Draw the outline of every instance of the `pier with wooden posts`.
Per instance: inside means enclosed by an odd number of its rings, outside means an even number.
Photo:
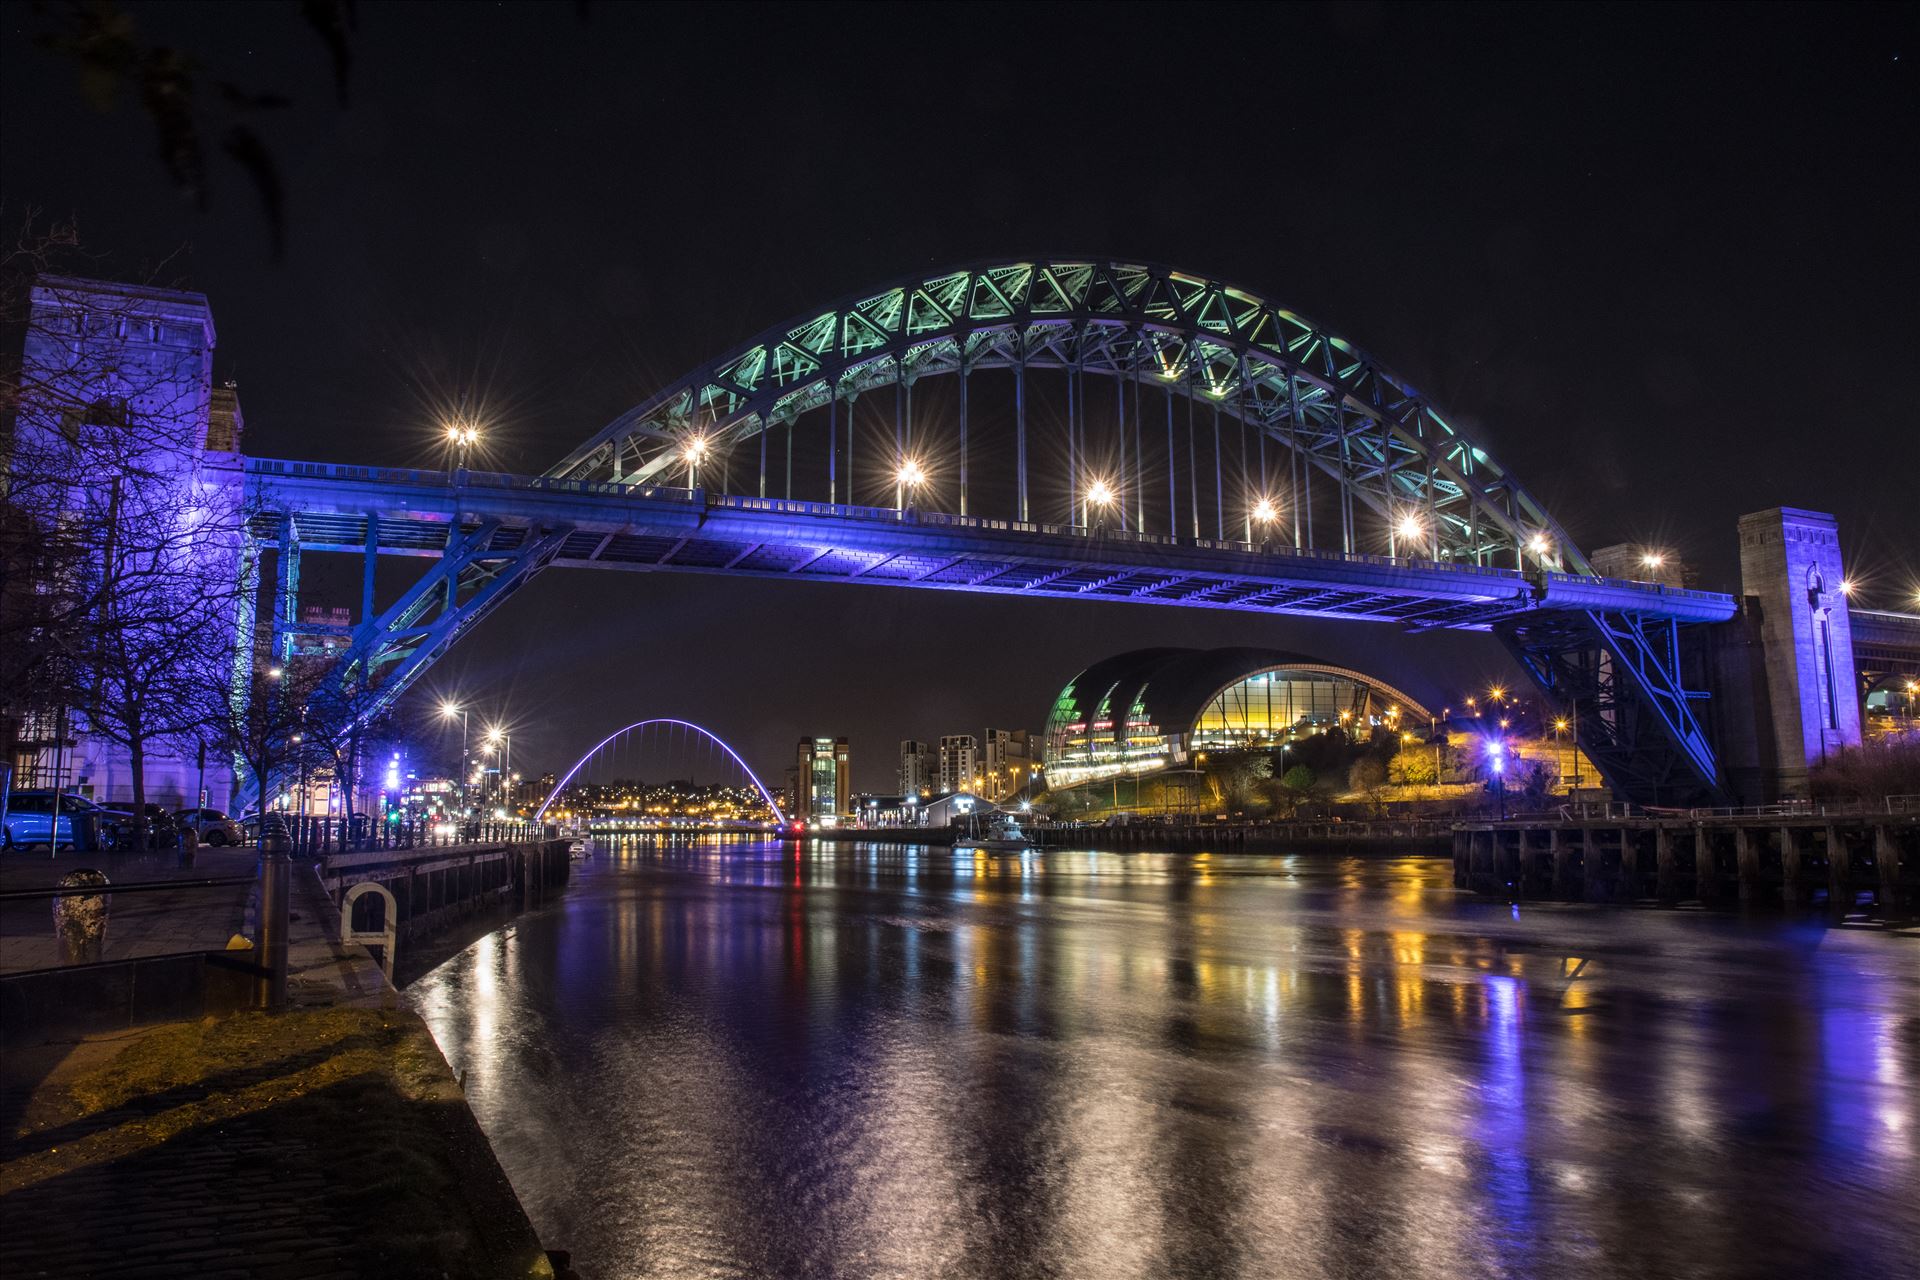
[[[1451,831],[1455,886],[1510,900],[1558,900],[1596,903],[1663,902],[1778,904],[1791,908],[1823,903],[1837,913],[1856,911],[1865,897],[1881,919],[1907,919],[1920,910],[1920,810],[1903,812],[1717,811],[1593,818],[1567,817],[1460,823]]]

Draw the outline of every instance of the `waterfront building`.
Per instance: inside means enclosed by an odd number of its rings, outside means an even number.
[[[982,789],[984,795],[997,802],[1019,794],[1027,787],[1032,777],[1034,760],[1032,734],[1026,729],[1009,730],[988,728],[985,732],[985,756]]]
[[[979,771],[979,756],[977,740],[972,734],[943,736],[940,742],[938,757],[938,790],[944,794],[972,789]]]
[[[133,756],[123,743],[138,737],[145,801],[171,807],[227,805],[233,769],[217,748],[130,724],[88,721],[86,697],[111,707],[116,686],[141,686],[177,634],[182,613],[198,608],[194,664],[216,678],[251,651],[252,599],[234,589],[259,567],[243,557],[239,457],[242,422],[235,388],[213,386],[214,327],[208,300],[198,293],[43,275],[31,287],[26,321],[10,333],[0,358],[16,368],[18,393],[0,432],[12,530],[37,552],[32,568],[0,589],[0,605],[15,622],[44,613],[49,602],[98,587],[115,601],[114,646],[126,669],[70,670],[70,658],[23,666],[34,674],[0,696],[0,764],[12,766],[14,786],[61,786],[112,804],[133,799]],[[57,666],[68,680],[39,678]],[[237,651],[217,638],[238,633]],[[96,693],[73,699],[75,683]],[[102,555],[105,547],[116,549],[110,569]],[[39,635],[25,622],[13,634]]]
[[[918,791],[897,795],[863,794],[855,798],[854,817],[859,828],[874,830],[919,826],[922,803]]]
[[[995,812],[996,808],[991,802],[969,791],[962,790],[942,796],[927,803],[917,811],[917,825],[927,828],[947,828],[965,822],[970,815]]]
[[[900,745],[898,788],[901,795],[913,797],[931,795],[938,782],[937,757],[934,748],[928,743],[915,740],[903,740]]]
[[[1187,765],[1202,751],[1279,747],[1289,741],[1338,728],[1361,738],[1380,728],[1427,727],[1431,713],[1400,690],[1359,671],[1299,654],[1252,648],[1202,650],[1165,648],[1130,651],[1098,662],[1075,677],[1056,698],[1043,734],[1044,770],[1050,787],[1124,775],[1138,776]]]
[[[795,802],[793,816],[804,821],[817,821],[830,824],[850,809],[850,752],[846,737],[804,737],[799,740],[796,752]]]

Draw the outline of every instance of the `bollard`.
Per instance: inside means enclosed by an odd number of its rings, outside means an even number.
[[[111,898],[109,893],[64,895],[53,900],[52,915],[61,964],[88,964],[102,962]],[[111,882],[105,874],[92,868],[78,868],[62,877],[59,883],[62,888],[107,888]]]
[[[285,852],[277,849],[262,855],[258,965],[265,971],[256,978],[255,1007],[277,1011],[286,1004],[288,948],[289,896],[291,864]]]

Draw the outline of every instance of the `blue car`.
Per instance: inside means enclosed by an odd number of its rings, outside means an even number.
[[[48,844],[52,825],[55,794],[52,790],[21,790],[8,795],[5,804],[4,845],[7,849]],[[59,798],[58,830],[55,848],[76,846],[74,831],[77,822],[81,837],[77,845],[88,848],[111,847],[117,831],[107,812],[86,797],[63,793]]]

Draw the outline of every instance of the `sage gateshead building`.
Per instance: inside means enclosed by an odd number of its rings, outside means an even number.
[[[1189,649],[1155,647],[1106,658],[1077,675],[1058,696],[1047,719],[1043,751],[1047,784],[1055,788],[1121,775],[1136,776],[1189,765],[1200,751],[1274,747],[1337,727],[1366,736],[1378,728],[1424,732],[1430,728],[1431,713],[1403,692],[1365,673],[1300,654],[1255,648]]]

